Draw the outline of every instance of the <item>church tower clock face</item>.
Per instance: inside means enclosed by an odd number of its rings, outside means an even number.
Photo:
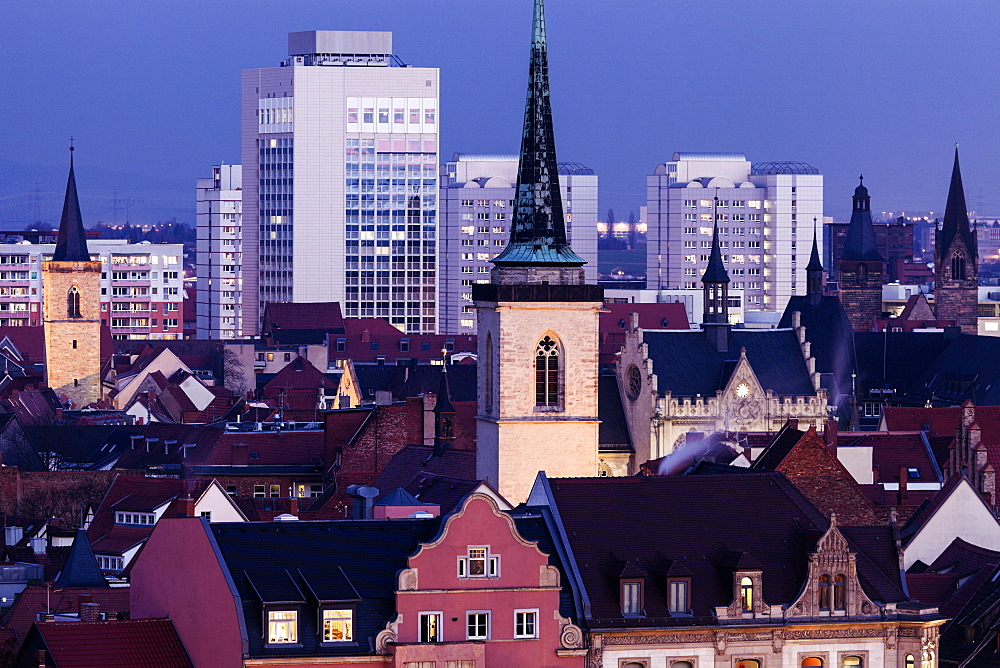
[[[740,398],[745,398],[749,396],[750,392],[750,388],[749,384],[745,382],[740,382],[737,386],[735,390],[736,396]]]

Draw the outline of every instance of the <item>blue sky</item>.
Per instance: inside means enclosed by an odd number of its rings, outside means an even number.
[[[592,166],[601,178],[601,210],[613,207],[621,218],[644,203],[645,176],[675,151],[743,151],[753,161],[800,160],[816,165],[825,176],[827,213],[843,219],[859,172],[871,189],[874,210],[940,211],[944,209],[953,143],[960,143],[969,207],[1000,217],[1000,3],[991,1],[683,2],[676,0],[549,0],[547,8],[556,138],[559,158]],[[0,228],[20,227],[34,219],[33,189],[40,189],[42,219],[58,217],[65,177],[67,139],[75,135],[82,206],[88,223],[114,218],[112,198],[133,198],[133,220],[194,220],[194,178],[207,175],[212,164],[239,161],[239,70],[277,65],[286,54],[286,32],[313,29],[392,30],[396,54],[410,64],[442,68],[441,153],[518,150],[532,12],[529,0],[319,1],[101,1],[0,0],[0,81],[4,130],[0,135]]]

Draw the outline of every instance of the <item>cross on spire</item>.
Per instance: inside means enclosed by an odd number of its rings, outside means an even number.
[[[90,254],[87,246],[85,229],[82,220],[75,178],[73,155],[74,148],[72,144],[74,140],[71,136],[70,157],[70,167],[56,247],[53,256],[53,261],[90,261]]]

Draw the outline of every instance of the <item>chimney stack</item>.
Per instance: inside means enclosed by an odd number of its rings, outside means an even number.
[[[46,539],[43,537],[39,537],[35,536],[29,540],[32,550],[35,555],[41,555],[46,553]]]
[[[838,443],[838,420],[830,418],[825,421],[823,434],[825,443],[836,453]]]
[[[379,492],[378,488],[360,485],[349,485],[346,492],[352,497],[352,519],[372,519],[373,515],[374,498],[378,496]]]
[[[900,466],[899,471],[899,487],[897,495],[897,505],[903,505],[907,501],[908,475],[908,470],[906,466]]]

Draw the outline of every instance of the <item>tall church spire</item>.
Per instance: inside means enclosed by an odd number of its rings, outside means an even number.
[[[548,74],[546,37],[543,0],[535,0],[533,18],[531,54],[519,166],[515,208],[511,228],[509,245],[492,261],[498,266],[582,266],[586,262],[571,249],[567,238],[561,197],[553,131]]]
[[[807,284],[807,293],[811,298],[813,302],[817,301],[813,297],[822,297],[823,268],[818,249],[818,236],[817,221],[814,217],[814,230],[810,260],[806,268]]]
[[[728,324],[728,286],[730,279],[722,258],[719,236],[717,208],[719,199],[717,195],[714,200],[713,216],[714,220],[712,247],[707,267],[702,277],[704,304],[703,324]]]
[[[80,210],[74,171],[73,158],[74,147],[70,146],[70,167],[64,202],[56,246],[53,257],[53,261],[90,261],[90,255],[87,247],[85,231]]]
[[[956,235],[960,236],[969,250],[974,252],[977,247],[976,238],[969,222],[959,161],[958,147],[956,145],[953,167],[943,222],[938,237],[936,247],[946,252]]]

